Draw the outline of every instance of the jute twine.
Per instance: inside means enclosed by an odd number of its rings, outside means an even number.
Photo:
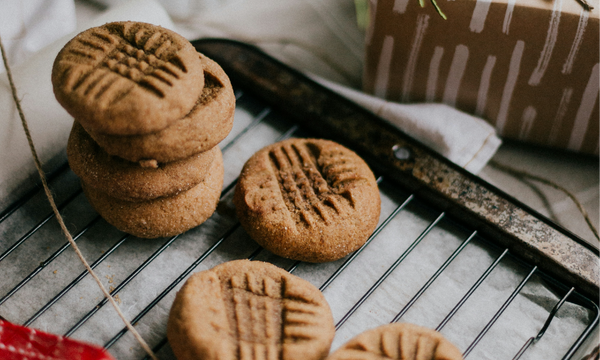
[[[137,331],[127,319],[114,299],[109,292],[104,286],[99,278],[91,268],[73,239],[62,218],[56,205],[52,194],[50,190],[32,139],[29,128],[17,95],[17,91],[14,83],[1,37],[0,38],[0,48],[3,61],[6,71],[14,101],[18,111],[21,121],[33,158],[34,162],[43,185],[44,190],[53,211],[62,231],[87,271],[93,278],[105,296],[111,304],[128,329],[146,352],[153,360],[159,360],[152,350]]]

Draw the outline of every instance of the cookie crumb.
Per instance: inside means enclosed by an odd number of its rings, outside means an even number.
[[[140,160],[139,163],[141,167],[143,167],[158,168],[158,164],[157,160],[153,159],[148,159],[150,160]]]

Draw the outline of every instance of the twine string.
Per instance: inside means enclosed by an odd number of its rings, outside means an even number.
[[[544,184],[563,192],[572,200],[585,220],[588,226],[596,238],[596,239],[600,240],[599,236],[598,231],[593,224],[586,210],[581,203],[573,193],[567,189],[560,185],[552,181],[542,177],[520,170],[511,167],[497,162],[498,161],[491,160],[489,163],[490,165],[508,173],[518,178],[522,179],[526,178],[537,181]]]
[[[114,299],[109,292],[104,286],[99,278],[91,268],[73,239],[63,220],[55,203],[54,198],[50,190],[36,150],[33,141],[31,134],[20,103],[14,83],[1,37],[0,38],[0,47],[2,58],[6,71],[14,101],[32,154],[35,165],[43,185],[44,190],[53,211],[63,233],[74,250],[87,271],[93,278],[105,296],[111,304],[128,329],[146,352],[153,360],[158,360],[158,358],[134,327],[127,319]]]

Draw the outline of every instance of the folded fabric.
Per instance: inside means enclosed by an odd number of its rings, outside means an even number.
[[[72,32],[50,44],[17,66],[12,66],[11,70],[19,98],[29,126],[34,144],[46,171],[56,168],[64,158],[65,149],[73,118],[59,105],[54,96],[50,77],[53,61],[59,51],[76,33]],[[6,73],[0,74],[0,111],[0,186],[0,210],[23,195],[24,191],[31,188],[39,180],[32,157],[11,92]],[[124,20],[143,21],[174,29],[173,23],[162,7],[153,0],[133,0],[114,7],[84,25],[86,28],[101,25],[107,22]]]
[[[296,69],[310,72],[339,83],[357,88],[361,87],[362,72],[364,53],[364,33],[357,27],[354,1],[342,0],[330,0],[326,1],[314,0],[228,0],[223,2],[223,6],[191,14],[187,17],[176,22],[178,32],[189,39],[197,39],[203,37],[225,37],[252,44],[257,46],[270,55]]]
[[[495,129],[484,120],[458,110],[448,105],[436,103],[404,104],[391,102],[351,89],[321,78],[313,77],[316,81],[367,109],[394,125],[404,132],[465,169],[476,174],[483,168],[495,153],[501,144],[501,140],[496,134]]]
[[[7,51],[8,63],[12,66],[24,61],[49,44],[65,35],[74,31],[76,27],[76,20],[75,5],[73,0],[30,0],[26,1],[0,1],[0,33],[4,47]],[[4,64],[0,62],[0,72],[4,71]]]

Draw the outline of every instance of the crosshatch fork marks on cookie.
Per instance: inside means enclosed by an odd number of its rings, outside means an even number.
[[[439,353],[439,348],[448,345],[443,343],[441,337],[431,336],[416,331],[412,334],[408,332],[390,331],[380,333],[379,337],[374,336],[355,339],[349,344],[342,349],[334,356],[334,360],[342,360],[353,359],[357,360],[378,359],[382,360],[387,359],[433,359],[443,355]],[[414,327],[406,324],[408,328]]]
[[[72,72],[67,75],[67,83],[71,84],[72,91],[79,90],[86,94],[92,92],[96,98],[100,98],[104,93],[108,102],[117,101],[122,95],[123,89],[113,86],[119,78],[124,78],[132,81],[130,87],[136,84],[147,89],[159,97],[164,97],[166,88],[173,86],[173,82],[182,77],[188,70],[183,62],[176,55],[179,47],[171,41],[167,35],[159,31],[151,32],[144,28],[123,26],[123,27],[114,26],[107,29],[96,28],[89,36],[77,40],[81,46],[70,50],[76,63],[86,58],[89,66],[86,71],[81,71]]]
[[[263,358],[271,360],[281,358],[281,347],[283,322],[281,317],[282,313],[283,284],[268,277],[261,279],[250,273],[233,276],[229,282],[223,282],[223,300],[228,308],[234,310],[228,312],[230,327],[237,341],[234,342],[237,347],[236,351],[239,359]]]
[[[237,358],[241,360],[261,359],[268,360],[276,360],[284,358],[286,344],[297,344],[303,342],[309,342],[315,338],[315,333],[311,332],[311,328],[318,325],[321,312],[318,304],[313,303],[301,293],[295,294],[289,291],[284,277],[277,279],[248,272],[233,276],[227,281],[222,282],[222,295],[225,306],[229,308],[228,315],[231,332],[235,339]]]
[[[269,153],[269,158],[280,187],[281,193],[288,210],[297,217],[297,223],[302,223],[310,227],[315,225],[315,215],[327,224],[331,222],[333,216],[347,214],[353,210],[355,205],[349,189],[351,183],[368,181],[356,173],[354,165],[342,153],[326,154],[329,156],[323,156],[317,146],[308,142],[304,144],[291,144],[287,143],[273,149]]]

